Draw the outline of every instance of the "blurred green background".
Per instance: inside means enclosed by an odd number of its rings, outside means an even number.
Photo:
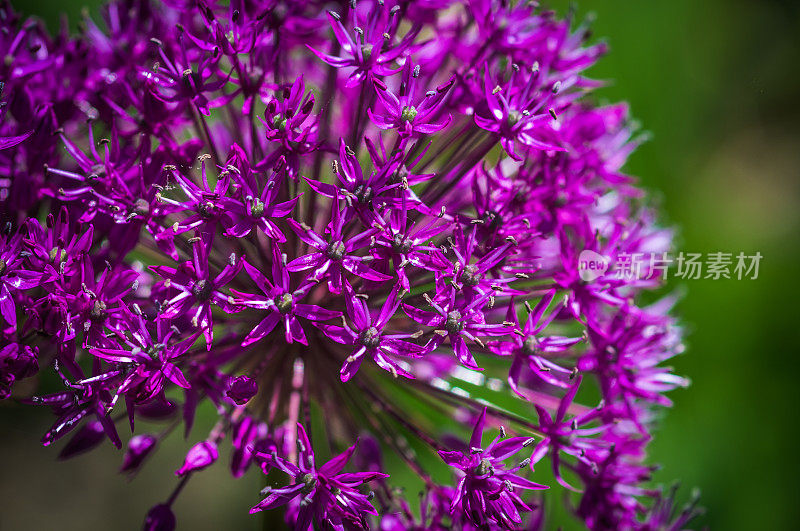
[[[796,345],[800,213],[800,115],[800,3],[792,1],[696,0],[651,1],[587,0],[578,5],[578,18],[595,13],[594,34],[610,43],[611,51],[592,71],[594,77],[611,81],[598,94],[600,101],[626,100],[652,138],[634,154],[627,168],[661,201],[665,222],[679,227],[678,250],[689,252],[761,252],[763,259],[758,280],[695,280],[678,284],[686,293],[678,309],[688,329],[687,353],[675,360],[676,371],[693,379],[691,388],[671,393],[676,407],[665,415],[651,449],[652,461],[664,465],[655,477],[666,484],[679,477],[684,499],[692,486],[700,487],[707,513],[695,524],[721,530],[794,529],[800,520],[797,480],[800,469],[796,455],[799,351]],[[167,497],[175,481],[164,474],[179,467],[186,447],[178,438],[162,449],[130,485],[116,472],[121,456],[109,446],[65,463],[56,463],[57,449],[41,447],[38,442],[51,417],[42,409],[4,403],[0,405],[0,530],[51,529],[57,521],[59,529],[138,529],[148,506]],[[246,513],[260,487],[256,475],[232,482],[221,462],[191,481],[176,505],[180,529],[257,529],[263,521]],[[21,11],[44,18],[52,30],[58,26],[58,12],[66,12],[74,23],[84,4],[96,13],[98,1],[21,0],[12,3]],[[558,1],[552,5],[564,14],[568,4]]]

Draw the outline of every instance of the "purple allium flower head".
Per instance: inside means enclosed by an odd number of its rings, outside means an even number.
[[[0,399],[50,407],[55,420],[41,440],[67,458],[110,443],[125,450],[120,471],[131,475],[157,461],[149,459],[176,430],[197,443],[165,473],[174,482],[145,517],[145,529],[175,529],[173,506],[187,482],[221,458],[235,479],[255,468],[270,485],[252,512],[277,509],[294,529],[540,529],[549,516],[542,508],[566,499],[571,513],[590,529],[675,529],[686,524],[695,507],[674,515],[672,497],[649,485],[653,468],[646,457],[658,412],[671,405],[668,393],[689,383],[665,364],[683,350],[682,333],[658,268],[645,267],[639,278],[623,278],[609,270],[590,282],[582,279],[577,262],[583,250],[594,251],[618,266],[635,253],[661,254],[671,249],[672,231],[660,227],[634,177],[624,174],[625,160],[640,142],[624,103],[598,107],[587,94],[600,85],[583,74],[606,49],[590,42],[586,25],[575,26],[532,2],[425,0],[354,0],[330,5],[314,0],[109,2],[96,21],[85,15],[81,35],[49,35],[41,23],[23,20],[6,4],[0,12],[0,334]],[[410,474],[423,486],[419,506],[403,490]],[[546,490],[529,464],[551,468],[553,489]],[[500,435],[487,445],[482,441],[485,426],[502,426]],[[317,467],[314,450],[324,455],[348,449]],[[213,417],[213,427],[194,422],[200,410]],[[285,487],[272,482],[280,470],[290,476]],[[159,432],[140,432],[153,421],[164,422]]]

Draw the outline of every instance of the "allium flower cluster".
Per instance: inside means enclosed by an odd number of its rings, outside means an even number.
[[[232,477],[263,473],[264,491],[241,504],[253,512],[279,510],[293,529],[536,529],[549,519],[543,507],[566,499],[558,484],[570,490],[572,512],[591,529],[651,529],[684,526],[693,510],[672,521],[671,500],[652,487],[645,454],[657,408],[671,405],[664,392],[688,384],[662,364],[683,349],[670,297],[644,306],[641,295],[664,284],[656,271],[647,280],[615,278],[610,272],[589,283],[579,276],[577,257],[586,248],[615,260],[624,253],[668,251],[671,240],[622,166],[637,142],[625,105],[595,106],[586,95],[599,84],[583,75],[605,49],[588,41],[588,31],[529,2],[436,0],[119,1],[104,5],[100,21],[84,18],[79,35],[50,35],[37,20],[21,20],[7,3],[0,10],[0,99],[0,397],[51,408],[56,420],[41,440],[45,447],[65,438],[60,455],[70,457],[108,442],[122,449],[121,471],[132,476],[177,428],[187,440],[187,454],[145,519],[145,529],[172,529],[177,521],[171,507],[187,481],[227,456]],[[419,477],[424,492],[407,497],[391,475],[399,466]],[[218,417],[212,428],[194,426],[197,409],[206,402]]]

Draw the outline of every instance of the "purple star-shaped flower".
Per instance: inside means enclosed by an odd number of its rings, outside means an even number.
[[[31,289],[46,281],[53,279],[56,275],[52,266],[46,264],[46,270],[50,273],[44,273],[28,270],[25,266],[25,256],[31,254],[22,247],[22,238],[20,234],[12,235],[6,232],[0,236],[0,315],[10,327],[17,328],[17,313],[14,296],[17,292]]]
[[[390,9],[382,2],[375,4],[369,14],[365,24],[360,24],[357,9],[351,9],[354,28],[359,28],[355,33],[355,39],[351,38],[350,34],[341,21],[341,16],[336,12],[328,11],[327,17],[341,50],[338,56],[326,54],[308,46],[311,51],[324,62],[337,68],[354,68],[345,84],[348,89],[378,76],[388,76],[396,73],[401,69],[390,66],[393,61],[408,52],[421,27],[416,25],[397,43],[393,43],[393,36],[397,29],[396,18],[396,9]]]
[[[270,454],[257,453],[256,458],[264,461],[286,473],[294,480],[292,485],[275,489],[268,487],[261,492],[267,496],[250,510],[250,514],[284,505],[300,497],[300,505],[294,529],[306,531],[314,525],[319,526],[329,525],[335,529],[342,529],[345,521],[366,529],[366,515],[378,515],[369,501],[370,497],[360,492],[357,487],[376,479],[388,477],[389,475],[377,472],[341,473],[344,467],[350,459],[356,448],[355,444],[320,467],[316,468],[313,450],[303,425],[297,424],[297,431],[299,452],[297,464],[279,456],[274,452]]]
[[[208,261],[208,245],[201,241],[195,241],[193,247],[193,260],[184,262],[179,268],[164,266],[151,266],[152,270],[165,279],[162,284],[165,289],[175,289],[180,292],[167,301],[163,313],[164,317],[172,319],[188,317],[192,325],[202,330],[206,339],[207,349],[211,349],[213,338],[213,319],[211,309],[212,303],[230,312],[235,311],[235,307],[230,303],[230,297],[219,291],[241,270],[244,260],[237,260],[233,254],[223,269],[215,277],[211,274]]]
[[[424,311],[404,303],[404,309],[410,317],[421,324],[435,328],[433,337],[428,345],[432,349],[438,347],[447,337],[456,355],[463,365],[474,370],[480,370],[467,344],[466,340],[485,346],[478,336],[498,336],[507,334],[511,328],[505,324],[489,324],[485,322],[485,318],[482,310],[488,301],[489,295],[479,296],[467,303],[460,296],[457,300],[455,288],[442,288],[441,295],[437,300],[431,299],[426,293],[424,297],[434,311]]]
[[[296,290],[291,290],[289,270],[275,244],[273,248],[272,272],[273,282],[271,282],[256,268],[244,260],[245,270],[261,291],[261,294],[248,294],[234,291],[238,297],[236,304],[269,312],[250,332],[241,344],[245,346],[260,340],[271,332],[277,324],[283,322],[286,342],[291,343],[295,341],[308,345],[305,333],[298,319],[300,317],[313,321],[323,321],[340,316],[340,312],[327,310],[315,305],[298,303],[315,284],[306,281]]]
[[[539,338],[539,335],[553,320],[564,306],[560,305],[545,318],[544,313],[555,297],[556,289],[547,292],[543,298],[532,308],[526,304],[529,314],[524,326],[520,327],[515,304],[512,297],[505,320],[515,325],[515,334],[508,340],[489,343],[489,349],[500,355],[513,357],[508,377],[509,386],[520,396],[525,396],[519,389],[519,381],[523,367],[527,366],[537,376],[549,384],[565,388],[569,387],[564,378],[572,372],[549,359],[548,359],[585,339],[581,337],[549,336]]]
[[[348,238],[344,236],[345,218],[340,211],[337,200],[332,203],[332,219],[324,230],[325,238],[309,228],[291,219],[287,220],[299,238],[315,251],[297,258],[287,264],[287,270],[293,272],[315,269],[309,280],[317,282],[327,279],[329,289],[336,294],[341,293],[344,280],[344,273],[348,272],[364,279],[378,282],[388,280],[392,277],[371,269],[368,264],[372,257],[354,255],[355,251],[366,246],[375,230],[370,229]]]
[[[337,200],[341,198],[346,201],[348,208],[354,209],[366,226],[376,218],[375,210],[384,205],[394,206],[400,203],[394,191],[402,186],[402,182],[392,182],[389,171],[396,167],[388,162],[384,164],[377,170],[365,175],[354,151],[345,144],[344,140],[340,138],[339,149],[339,162],[333,163],[333,170],[337,177],[340,188],[328,183],[306,178],[309,185],[314,191],[324,196]]]
[[[280,143],[287,152],[294,152],[303,153],[313,150],[315,146],[316,121],[313,119],[309,120],[315,101],[314,95],[310,92],[306,93],[303,76],[299,75],[291,85],[283,88],[279,98],[272,98],[267,104],[264,115],[265,120],[261,120],[267,130],[266,137],[269,141]]]
[[[515,142],[537,149],[559,151],[565,149],[558,145],[559,140],[551,124],[555,118],[555,113],[550,111],[546,106],[552,103],[562,84],[556,82],[542,97],[538,93],[540,88],[538,67],[528,74],[528,80],[524,79],[521,73],[514,69],[504,87],[495,84],[487,66],[484,76],[484,87],[485,101],[492,117],[486,118],[475,113],[474,121],[480,128],[499,134],[502,146],[511,157],[517,160],[523,160],[514,148]]]
[[[489,520],[506,529],[517,529],[522,521],[520,512],[533,510],[517,495],[516,489],[536,490],[549,488],[517,475],[518,471],[530,465],[532,461],[529,457],[513,468],[507,468],[504,461],[531,444],[533,439],[526,437],[502,438],[503,431],[486,447],[481,446],[487,410],[484,408],[474,428],[467,452],[453,451],[439,451],[439,454],[447,464],[459,470],[463,475],[457,487],[457,493],[451,503],[450,512],[460,511],[478,526],[485,525]]]
[[[285,160],[281,159],[278,168],[270,178],[268,178],[260,191],[258,182],[262,179],[255,178],[242,148],[234,144],[226,166],[226,171],[230,172],[232,181],[240,187],[238,197],[221,197],[219,202],[223,211],[221,221],[226,230],[226,235],[238,238],[246,236],[255,228],[259,228],[268,237],[282,244],[287,240],[275,221],[284,218],[290,214],[302,194],[286,201],[278,201],[281,184],[285,178]]]
[[[571,490],[577,490],[564,480],[561,470],[562,458],[560,451],[571,456],[589,467],[594,467],[596,461],[606,457],[608,444],[599,439],[593,437],[606,431],[608,427],[602,424],[592,427],[580,427],[591,423],[599,418],[603,412],[603,408],[581,408],[580,413],[567,420],[566,416],[572,406],[573,402],[581,383],[582,378],[579,374],[566,394],[559,403],[555,414],[551,415],[546,409],[539,405],[535,405],[539,418],[539,430],[544,434],[544,438],[537,445],[532,454],[532,460],[537,461],[544,457],[547,453],[551,453],[551,462],[554,475],[559,484]]]
[[[409,378],[414,378],[392,358],[398,356],[410,356],[419,357],[427,348],[402,340],[416,335],[411,333],[385,334],[383,332],[389,321],[395,314],[401,303],[399,295],[401,287],[397,286],[391,291],[377,315],[371,315],[368,307],[364,300],[355,294],[349,284],[346,284],[345,299],[349,316],[354,325],[353,329],[344,321],[342,327],[334,325],[318,325],[328,337],[339,343],[353,346],[353,350],[344,363],[340,372],[341,379],[344,383],[356,374],[365,356],[371,357],[380,367],[396,376],[400,375]]]
[[[382,230],[376,237],[372,254],[387,264],[386,270],[390,259],[404,289],[410,289],[411,285],[406,272],[406,266],[410,265],[430,271],[439,271],[449,266],[449,263],[436,246],[429,242],[450,227],[450,223],[440,218],[433,218],[424,223],[417,224],[408,220],[409,210],[404,196],[402,202],[402,208],[393,209],[385,218],[378,218],[377,223],[381,226]]]
[[[368,109],[368,115],[377,128],[387,130],[396,129],[401,137],[409,137],[417,133],[428,134],[437,132],[443,129],[450,123],[452,116],[448,115],[436,122],[438,112],[442,106],[445,98],[456,78],[451,77],[447,82],[430,91],[426,92],[422,99],[417,99],[417,79],[419,75],[419,65],[413,68],[410,60],[405,63],[402,73],[402,80],[397,94],[392,93],[383,81],[375,79],[373,82],[378,98],[382,105],[383,110],[377,110]]]
[[[165,166],[165,170],[170,171],[178,186],[187,197],[183,201],[170,198],[161,192],[155,195],[157,200],[170,206],[173,214],[183,213],[185,217],[156,233],[155,237],[161,249],[168,253],[172,258],[177,260],[178,255],[173,242],[175,237],[188,231],[195,230],[208,237],[212,236],[216,225],[221,219],[224,209],[221,200],[228,191],[231,179],[230,172],[221,172],[218,179],[214,182],[213,187],[209,179],[206,163],[209,157],[205,155],[200,157],[201,163],[202,186],[198,186],[192,179],[181,174],[175,166]]]
[[[117,376],[122,380],[117,391],[108,408],[112,408],[121,394],[125,396],[127,412],[132,430],[134,423],[134,413],[137,405],[146,405],[159,396],[163,396],[164,387],[170,382],[184,389],[190,389],[190,384],[177,364],[182,356],[192,347],[199,334],[193,334],[181,340],[173,339],[178,336],[176,328],[170,327],[166,318],[157,318],[154,328],[142,313],[134,314],[124,306],[121,311],[127,325],[123,334],[118,334],[120,344],[112,347],[89,347],[90,353],[98,359],[125,366],[129,370],[110,371],[97,378],[108,379]]]

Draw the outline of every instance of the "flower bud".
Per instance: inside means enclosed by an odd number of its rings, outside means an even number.
[[[86,423],[69,441],[64,447],[59,455],[59,459],[68,459],[88,451],[96,447],[104,440],[105,436],[104,429],[101,422],[95,420]]]
[[[203,469],[214,463],[218,458],[218,452],[216,443],[208,441],[202,441],[191,448],[187,453],[183,466],[175,472],[177,476],[182,476],[189,472]]]
[[[229,389],[226,394],[236,405],[243,405],[253,397],[258,391],[258,386],[255,380],[249,376],[241,375],[231,379]]]
[[[141,434],[131,438],[128,444],[128,447],[123,459],[123,464],[120,470],[122,472],[135,472],[140,467],[144,460],[154,448],[157,441],[156,437],[149,434]]]
[[[176,526],[176,519],[170,507],[165,504],[160,504],[151,508],[146,517],[143,527],[143,531],[173,531]]]

